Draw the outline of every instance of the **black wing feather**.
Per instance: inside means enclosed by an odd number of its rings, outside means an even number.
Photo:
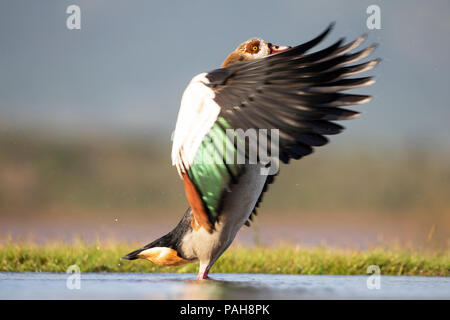
[[[235,62],[227,67],[210,72],[207,76],[209,81],[208,85],[214,90],[216,103],[222,108],[220,114],[234,129],[279,129],[279,159],[286,164],[292,159],[299,159],[313,152],[313,147],[325,145],[329,141],[325,136],[339,133],[345,128],[331,121],[352,119],[359,115],[357,111],[347,110],[340,107],[367,103],[371,96],[343,93],[342,91],[363,87],[374,83],[373,77],[347,78],[370,70],[378,64],[380,59],[373,60],[355,65],[348,65],[367,57],[376,48],[375,44],[354,53],[348,53],[356,48],[366,39],[367,35],[363,35],[352,42],[343,45],[343,38],[322,50],[311,53],[306,53],[321,42],[335,25],[331,24],[325,31],[312,40],[283,52],[260,59],[244,62]],[[269,184],[273,182],[275,176],[269,176],[253,211],[254,215]]]

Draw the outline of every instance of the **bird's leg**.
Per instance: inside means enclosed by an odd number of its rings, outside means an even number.
[[[197,276],[197,279],[200,280],[211,279],[208,276],[209,271],[210,267],[209,264],[206,264],[200,263],[200,267],[199,272]]]
[[[207,280],[211,278],[208,277],[208,273],[209,271],[207,270],[203,272],[199,272],[197,276],[197,279],[200,280]]]

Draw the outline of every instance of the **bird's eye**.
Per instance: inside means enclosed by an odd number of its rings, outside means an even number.
[[[258,49],[258,45],[257,47],[256,45],[252,47],[252,50],[256,52]]]

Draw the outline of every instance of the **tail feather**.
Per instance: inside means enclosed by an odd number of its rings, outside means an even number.
[[[145,248],[141,248],[139,249],[129,253],[121,258],[121,259],[132,260],[138,259],[138,254],[144,250],[145,250]]]

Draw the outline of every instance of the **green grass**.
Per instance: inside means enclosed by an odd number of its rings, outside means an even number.
[[[284,245],[276,247],[245,247],[235,246],[226,251],[213,267],[212,272],[223,273],[258,273],[281,274],[318,274],[341,275],[365,275],[368,265],[378,265],[381,269],[381,273],[385,275],[408,275],[449,276],[450,264],[450,251],[415,251],[408,249],[389,249],[379,247],[365,250],[341,249],[323,247],[307,248]],[[125,261],[120,261],[119,257],[139,247],[133,244],[118,244],[113,242],[89,244],[79,241],[72,244],[62,243],[51,243],[41,246],[33,244],[16,243],[12,242],[0,245],[0,272],[66,272],[68,266],[75,264],[79,266],[82,272],[141,272],[145,273],[160,272],[197,273],[198,263],[194,263],[177,267],[159,267],[145,260]]]

